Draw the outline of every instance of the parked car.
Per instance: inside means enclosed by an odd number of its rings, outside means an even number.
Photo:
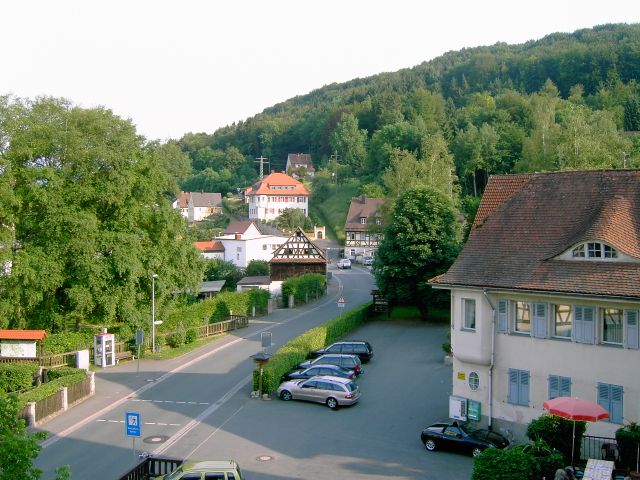
[[[366,257],[363,257],[363,262],[362,260],[363,265],[368,266],[374,265],[373,264],[373,257],[368,256],[364,256]]]
[[[509,444],[508,440],[500,434],[483,429],[473,429],[470,427],[458,424],[457,422],[449,423],[441,422],[443,423],[436,423],[424,429],[421,434],[421,439],[427,450],[432,451],[439,449],[443,449],[456,450],[471,453],[474,457],[480,454],[484,450],[488,448],[506,448]]]
[[[295,370],[282,376],[282,381],[301,379],[307,379],[316,376],[332,376],[353,379],[356,377],[354,370],[347,369],[337,365],[327,364],[321,364],[319,365],[315,365],[303,370]]]
[[[349,379],[327,376],[316,376],[306,380],[294,380],[282,383],[277,391],[277,395],[284,401],[295,400],[302,400],[326,404],[331,409],[335,409],[341,406],[355,404],[359,399],[361,394],[358,386],[353,380]]]
[[[298,368],[305,369],[315,365],[328,364],[337,365],[354,371],[358,375],[364,372],[361,361],[357,355],[327,354],[314,359],[303,362],[298,365]]]
[[[342,354],[357,355],[363,363],[367,363],[373,356],[373,349],[369,342],[352,340],[341,341],[336,342],[324,348],[311,353],[311,357],[314,358],[326,354]]]
[[[190,461],[183,464],[176,470],[159,478],[166,480],[178,480],[182,479],[187,480],[203,479],[222,480],[241,480],[244,478],[241,473],[240,468],[234,460],[228,461]]]
[[[340,259],[337,263],[337,268],[340,269],[351,269],[351,263],[350,259]]]

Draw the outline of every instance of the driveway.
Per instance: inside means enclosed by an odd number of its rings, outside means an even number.
[[[209,435],[195,434],[198,441],[192,444],[180,443],[163,453],[171,456],[210,459],[234,458],[239,462],[248,479],[256,480],[295,479],[373,479],[380,478],[417,479],[470,478],[473,464],[471,457],[447,452],[427,452],[419,439],[420,430],[428,424],[448,417],[448,397],[451,391],[452,368],[443,364],[442,342],[446,339],[448,325],[437,325],[418,322],[381,321],[369,323],[352,334],[350,338],[368,340],[373,346],[375,355],[372,361],[364,365],[365,373],[358,379],[363,395],[358,405],[333,411],[322,405],[293,401],[247,399],[248,391],[240,392],[222,411],[206,420]]]

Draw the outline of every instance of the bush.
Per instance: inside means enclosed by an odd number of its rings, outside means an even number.
[[[637,469],[637,461],[638,447],[640,444],[640,425],[634,422],[631,423],[620,428],[616,431],[615,436],[619,451],[622,465],[635,470]]]
[[[18,399],[20,408],[24,407],[29,402],[37,402],[54,394],[61,388],[70,386],[85,380],[86,378],[86,373],[83,371],[72,375],[64,376],[38,386],[18,395]]]
[[[185,342],[186,344],[190,344],[194,342],[197,338],[197,330],[192,328],[192,329],[187,330],[185,336]]]
[[[563,456],[559,451],[553,449],[543,440],[538,440],[531,444],[515,447],[516,448],[521,448],[523,452],[535,458],[536,470],[533,474],[533,478],[537,479],[542,478],[546,478],[551,479],[555,477],[555,473],[558,469],[562,469],[566,464],[564,461]]]
[[[179,324],[176,329],[176,331],[168,335],[166,339],[166,344],[172,348],[176,348],[184,344],[186,340],[186,332],[184,326],[181,324]]]
[[[39,368],[36,363],[19,364],[15,363],[8,363],[6,364],[0,364],[0,390],[7,393],[14,392],[27,389],[32,387]]]
[[[92,348],[93,344],[94,333],[99,333],[97,327],[95,331],[70,332],[54,333],[48,335],[44,340],[44,351],[46,355],[51,355]]]
[[[51,381],[62,377],[70,375],[74,375],[78,373],[84,373],[85,370],[72,367],[61,367],[59,368],[51,369],[47,370],[46,375],[47,381]]]
[[[483,451],[480,455],[475,458],[472,473],[472,480],[527,480],[532,479],[533,472],[537,469],[534,457],[524,452],[518,448],[503,450],[494,448],[490,448]],[[508,469],[504,467],[508,465]]]
[[[326,280],[324,275],[315,273],[311,273],[291,278],[283,282],[282,287],[282,292],[283,300],[286,302],[289,296],[293,294],[295,304],[300,304],[305,303],[310,300],[318,298],[324,294]]]
[[[276,351],[263,370],[263,392],[272,394],[277,390],[282,376],[297,365],[305,360],[310,352],[317,350],[336,341],[365,322],[369,305],[364,305],[341,316],[330,320],[322,325],[312,329],[292,340]],[[253,389],[258,390],[260,370],[256,368],[253,374]]]
[[[573,431],[574,422],[551,414],[545,414],[530,423],[527,429],[526,434],[532,441],[543,440],[553,449],[558,450],[563,456],[565,464],[572,464],[571,459]],[[582,421],[575,421],[575,440],[574,455],[576,460],[580,459],[581,442],[586,429],[586,422]]]

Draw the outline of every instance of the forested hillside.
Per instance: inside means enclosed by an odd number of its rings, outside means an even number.
[[[339,182],[357,178],[359,182],[379,184],[388,195],[407,183],[402,175],[410,175],[411,182],[443,183],[443,190],[461,189],[463,194],[479,195],[490,173],[592,168],[617,168],[640,165],[638,138],[623,132],[640,129],[639,85],[636,80],[640,72],[640,25],[603,25],[569,34],[555,34],[519,45],[499,44],[451,52],[415,67],[340,84],[332,84],[274,106],[247,120],[207,134],[187,134],[176,143],[192,158],[193,173],[182,180],[182,188],[192,190],[231,191],[246,184],[256,174],[255,156],[269,157],[272,170],[283,170],[288,152],[307,152],[326,170],[318,177],[330,182],[337,168],[330,156],[337,153]]]

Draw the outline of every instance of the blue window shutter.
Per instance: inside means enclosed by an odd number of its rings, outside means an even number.
[[[533,336],[539,338],[547,338],[547,327],[546,308],[546,304],[539,303],[535,303],[532,305],[533,309]]]
[[[597,402],[599,405],[610,413],[611,413],[610,404],[610,384],[597,383],[597,390],[598,398]]]
[[[520,371],[519,398],[519,404],[524,405],[529,405],[529,372],[525,371]]]
[[[573,328],[574,340],[577,342],[583,342],[584,340],[583,312],[584,307],[576,306],[574,308]]]
[[[518,389],[519,379],[518,370],[509,369],[508,373],[509,377],[508,402],[511,403],[518,403]]]
[[[560,377],[559,377],[555,375],[551,375],[550,377],[549,375],[549,389],[548,398],[551,399],[561,396],[560,393]]]
[[[503,333],[507,333],[507,324],[508,326],[507,317],[507,301],[501,299],[498,303],[498,324],[497,328],[498,332]]]
[[[639,349],[639,343],[638,314],[638,310],[625,310],[626,323],[625,321],[626,329],[626,342],[627,348],[634,349]]]
[[[560,395],[558,396],[564,396],[568,397],[571,396],[571,379],[568,377],[559,377],[560,379],[559,391]]]
[[[584,339],[584,343],[589,343],[593,344],[595,340],[595,307],[585,307],[583,310],[583,317]]]
[[[611,385],[611,408],[609,412],[610,414],[610,421],[613,423],[623,424],[623,387],[615,385]]]

